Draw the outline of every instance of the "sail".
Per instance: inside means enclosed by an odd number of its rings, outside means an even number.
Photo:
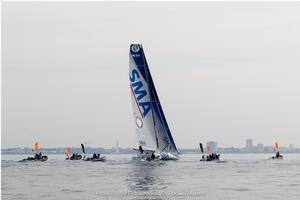
[[[39,149],[39,147],[38,142],[35,142],[34,146],[34,150],[36,154],[37,153]]]
[[[129,73],[131,96],[135,126],[136,131],[138,140],[138,144],[145,149],[153,150],[166,151],[176,153],[178,153],[176,146],[173,139],[160,103],[152,78],[145,56],[142,45],[140,44],[131,44],[130,48],[129,59]]]
[[[85,148],[83,144],[81,144],[83,154],[84,153],[85,155]]]
[[[279,146],[277,141],[275,144],[275,151],[278,152],[279,150]]]
[[[66,149],[66,153],[69,157],[71,154],[71,149],[72,148],[68,147]]]

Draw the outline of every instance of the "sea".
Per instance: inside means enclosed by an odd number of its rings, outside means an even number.
[[[1,163],[2,175],[2,200],[59,200],[67,199],[74,200],[105,199],[109,200],[130,199],[138,200],[181,199],[195,199],[216,200],[220,199],[231,200],[295,200],[300,199],[300,154],[285,154],[283,160],[270,160],[271,154],[221,154],[221,162],[199,162],[201,155],[193,154],[183,154],[178,161],[140,161],[132,159],[132,155],[116,154],[112,155],[108,154],[106,162],[89,162],[80,160],[76,161],[64,160],[65,155],[49,155],[47,162],[17,162],[30,155],[2,155]]]

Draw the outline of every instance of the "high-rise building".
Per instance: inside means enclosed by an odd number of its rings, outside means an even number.
[[[294,144],[289,144],[289,151],[291,152],[295,149]]]
[[[208,143],[207,141],[207,146],[210,146],[212,153],[218,152],[217,151],[217,147],[218,149],[217,144],[217,142],[213,141],[209,141]]]
[[[119,153],[119,142],[117,140],[116,145],[116,153]]]
[[[264,151],[264,147],[262,143],[258,143],[260,144],[257,144],[257,152],[263,152]]]
[[[246,149],[249,153],[252,149],[253,147],[253,140],[251,139],[246,139]]]

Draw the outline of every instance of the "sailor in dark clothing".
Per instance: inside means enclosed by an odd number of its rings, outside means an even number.
[[[217,159],[217,154],[215,153],[213,153],[213,158],[214,160]]]
[[[155,158],[155,157],[154,153],[152,153],[151,158],[153,161]]]
[[[40,153],[36,153],[35,155],[35,159],[39,160],[40,158],[41,160],[42,155],[41,151]]]
[[[142,155],[144,151],[142,147],[142,146],[139,146],[139,151]]]
[[[211,159],[210,160],[210,155],[207,155],[206,157],[206,161],[210,161]]]
[[[200,160],[204,161],[205,160],[205,156],[203,155],[202,154],[202,159]]]

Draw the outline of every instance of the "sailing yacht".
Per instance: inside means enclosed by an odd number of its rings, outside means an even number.
[[[137,137],[138,149],[135,149],[138,151],[137,158],[140,158],[150,160],[156,159],[167,160],[176,160],[179,158],[179,154],[168,125],[160,103],[144,53],[142,44],[130,44],[129,61],[129,74],[131,97],[135,127]]]

